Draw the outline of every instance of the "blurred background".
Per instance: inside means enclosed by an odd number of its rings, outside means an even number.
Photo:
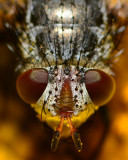
[[[41,123],[38,119],[36,114],[32,108],[21,100],[18,95],[15,88],[16,76],[14,71],[16,64],[16,59],[14,54],[6,47],[4,34],[0,34],[0,160],[61,160],[118,160],[128,160],[128,26],[124,33],[122,38],[118,49],[125,48],[124,53],[120,57],[118,61],[113,65],[113,69],[115,73],[116,84],[117,86],[116,92],[112,100],[105,106],[100,108],[94,115],[89,118],[87,122],[78,129],[80,133],[83,144],[83,149],[79,154],[75,149],[72,139],[70,137],[67,139],[62,139],[59,144],[57,151],[55,153],[51,153],[50,146],[53,133],[53,130],[46,125]],[[10,2],[6,0],[9,7],[7,8],[8,12],[3,12],[0,5],[0,33],[3,33],[8,34],[5,32],[2,19],[7,19],[11,21],[16,13],[15,12],[15,8]],[[127,0],[122,0],[121,2],[125,7],[118,12],[125,20],[127,13],[126,5],[128,9],[128,4]],[[119,1],[113,0],[110,4],[110,8],[114,6],[118,9]],[[20,5],[24,5],[23,1],[19,0]],[[0,4],[5,2],[4,0],[0,0]]]

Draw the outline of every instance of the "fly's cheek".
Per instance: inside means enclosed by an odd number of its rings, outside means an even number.
[[[100,106],[106,104],[112,97],[115,91],[115,82],[112,76],[111,76],[104,72],[100,70],[94,69],[90,70],[89,69],[86,73],[85,71],[85,82],[86,88],[88,92],[90,97],[94,104]]]
[[[20,96],[26,103],[31,104],[36,103],[41,96],[45,89],[48,83],[48,74],[47,70],[40,68],[34,68],[36,69],[32,69],[28,70],[20,75],[18,77],[16,83],[16,87],[18,92]]]

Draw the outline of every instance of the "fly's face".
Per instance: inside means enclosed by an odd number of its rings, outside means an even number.
[[[24,101],[32,105],[39,114],[42,109],[41,115],[41,119],[47,122],[49,126],[51,126],[55,131],[52,141],[51,146],[52,150],[55,151],[57,147],[59,140],[61,136],[67,137],[71,134],[75,144],[77,150],[81,152],[82,145],[78,131],[75,129],[78,127],[84,122],[85,122],[90,115],[100,106],[108,102],[112,97],[115,90],[115,83],[112,77],[106,73],[100,70],[96,69],[78,69],[74,66],[65,66],[61,65],[56,68],[51,69],[47,68],[43,69],[44,68],[36,68],[28,70],[20,75],[17,80],[17,89],[19,94]]]

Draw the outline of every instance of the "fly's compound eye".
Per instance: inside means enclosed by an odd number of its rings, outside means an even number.
[[[28,70],[20,75],[19,76],[17,79],[16,86],[18,92],[20,96],[25,102],[29,104],[36,103],[41,96],[45,89],[48,83],[48,74],[47,70],[40,68],[34,68],[36,69],[32,69]]]
[[[85,71],[85,82],[86,88],[88,92],[90,97],[94,104],[100,106],[106,104],[112,97],[115,91],[115,82],[112,76],[111,76],[104,72],[100,70],[94,69],[90,70],[89,69],[86,73]]]

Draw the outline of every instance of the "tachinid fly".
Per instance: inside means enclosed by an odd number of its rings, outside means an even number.
[[[20,96],[24,101],[32,106],[39,115],[39,118],[55,130],[51,144],[52,151],[56,150],[59,141],[61,137],[67,137],[71,135],[77,151],[81,151],[82,147],[82,143],[77,128],[83,123],[101,106],[107,103],[113,96],[115,89],[115,82],[112,76],[112,73],[110,65],[108,61],[114,48],[113,38],[116,33],[116,27],[110,18],[107,5],[105,0],[28,0],[25,13],[25,19],[23,25],[15,24],[15,32],[18,38],[18,47],[21,52],[20,57],[22,61],[17,68],[22,73],[18,76],[16,84],[17,90]]]

